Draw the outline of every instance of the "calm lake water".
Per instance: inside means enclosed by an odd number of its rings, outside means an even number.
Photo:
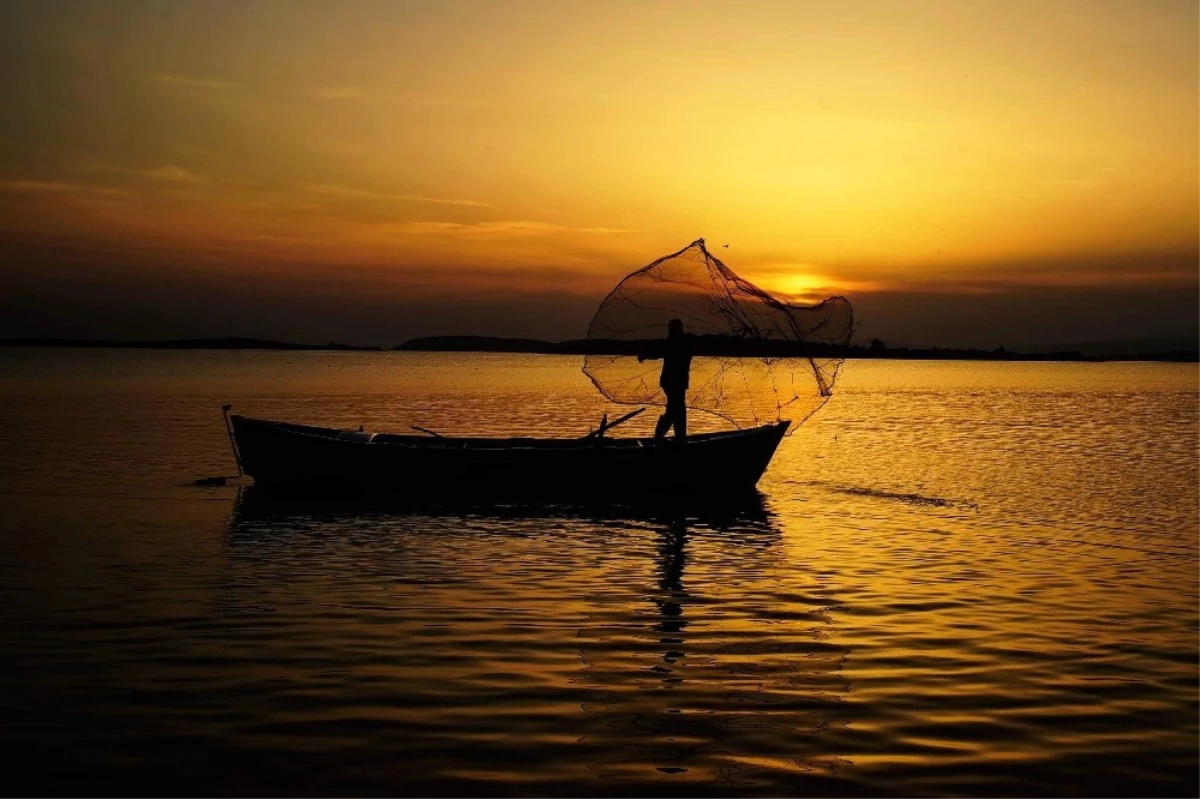
[[[761,505],[721,518],[663,517],[613,509],[395,510],[269,502],[242,487],[194,488],[193,479],[234,471],[218,405],[225,400],[247,415],[399,431],[416,424],[451,433],[582,435],[609,409],[569,358],[549,356],[36,350],[0,348],[0,641],[6,775],[16,792],[220,794],[789,795],[1198,795],[1200,384],[1196,365],[906,362],[848,362],[834,399],[784,443],[761,484]]]

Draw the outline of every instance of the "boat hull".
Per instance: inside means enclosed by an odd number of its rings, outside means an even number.
[[[788,428],[787,421],[746,430],[693,435],[683,445],[670,439],[659,442],[647,438],[515,439],[451,438],[359,433],[234,416],[229,417],[243,470],[262,487],[330,492],[367,491],[401,497],[460,497],[464,500],[611,496],[615,501],[638,497],[699,496],[721,491],[724,496],[753,491]]]

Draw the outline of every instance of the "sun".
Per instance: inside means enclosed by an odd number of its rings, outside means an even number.
[[[764,282],[770,292],[790,301],[811,302],[822,299],[829,295],[830,283],[825,277],[809,273],[790,273],[775,275]]]

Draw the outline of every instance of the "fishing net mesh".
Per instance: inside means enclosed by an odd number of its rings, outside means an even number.
[[[797,425],[812,415],[830,397],[854,328],[852,307],[844,297],[834,297],[812,306],[793,305],[775,298],[734,273],[709,252],[701,239],[628,275],[602,302],[588,330],[589,347],[582,369],[604,396],[619,405],[665,405],[665,394],[658,384],[662,361],[639,362],[637,356],[664,339],[672,319],[682,320],[692,361],[686,405],[743,428],[786,419]]]

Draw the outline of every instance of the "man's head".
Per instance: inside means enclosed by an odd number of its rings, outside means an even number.
[[[684,328],[682,320],[677,318],[670,320],[668,326],[668,336],[678,336],[684,334]]]

